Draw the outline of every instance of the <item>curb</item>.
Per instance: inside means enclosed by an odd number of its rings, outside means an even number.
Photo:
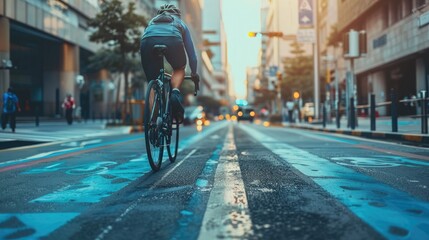
[[[420,143],[429,144],[429,135],[425,136],[420,134],[409,134],[397,133],[379,132],[352,130],[328,129],[304,126],[289,125],[285,127],[288,127],[298,129],[302,129],[322,132],[333,133],[348,135],[366,138],[375,139],[380,139],[391,140],[402,141],[417,144],[415,143]]]

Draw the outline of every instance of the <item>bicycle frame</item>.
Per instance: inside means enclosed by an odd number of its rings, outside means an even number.
[[[170,162],[174,162],[176,158],[179,140],[179,122],[174,122],[173,114],[170,100],[172,88],[171,81],[172,76],[164,71],[164,52],[167,46],[161,45],[157,46],[158,56],[162,58],[162,64],[157,78],[149,81],[146,97],[147,104],[145,108],[145,121],[145,133],[146,149],[148,153],[148,159],[151,166],[154,171],[158,171],[161,165],[164,146],[167,147],[167,151],[169,155]],[[198,81],[194,81],[195,89],[194,95],[199,89]],[[156,150],[159,147],[159,152],[152,155],[152,149]],[[185,76],[185,79],[193,79],[189,76]],[[159,114],[154,115],[155,111]],[[159,105],[159,109],[155,108]]]

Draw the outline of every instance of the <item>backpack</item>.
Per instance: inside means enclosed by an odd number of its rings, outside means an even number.
[[[16,109],[14,109],[15,105],[14,99],[12,94],[8,94],[8,96],[6,102],[6,108],[7,112],[12,112]]]

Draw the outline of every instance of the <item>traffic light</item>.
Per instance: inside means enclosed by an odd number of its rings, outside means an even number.
[[[248,36],[251,37],[256,37],[257,36],[257,32],[248,32]]]
[[[327,69],[327,73],[326,82],[329,83],[335,81],[335,69]]]
[[[281,82],[282,80],[282,73],[280,72],[277,73],[277,78],[278,82]]]

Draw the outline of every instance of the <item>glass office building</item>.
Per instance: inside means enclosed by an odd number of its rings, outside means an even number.
[[[94,0],[69,0],[65,1],[51,0],[0,0],[0,59],[2,66],[0,73],[0,89],[3,93],[10,85],[14,88],[20,99],[23,116],[33,116],[36,112],[41,116],[55,116],[61,113],[60,104],[67,93],[73,94],[78,102],[81,98],[83,84],[82,80],[90,77],[85,71],[85,64],[91,54],[100,47],[88,40],[89,32],[87,24],[88,19],[94,17],[98,10],[98,2]]]

